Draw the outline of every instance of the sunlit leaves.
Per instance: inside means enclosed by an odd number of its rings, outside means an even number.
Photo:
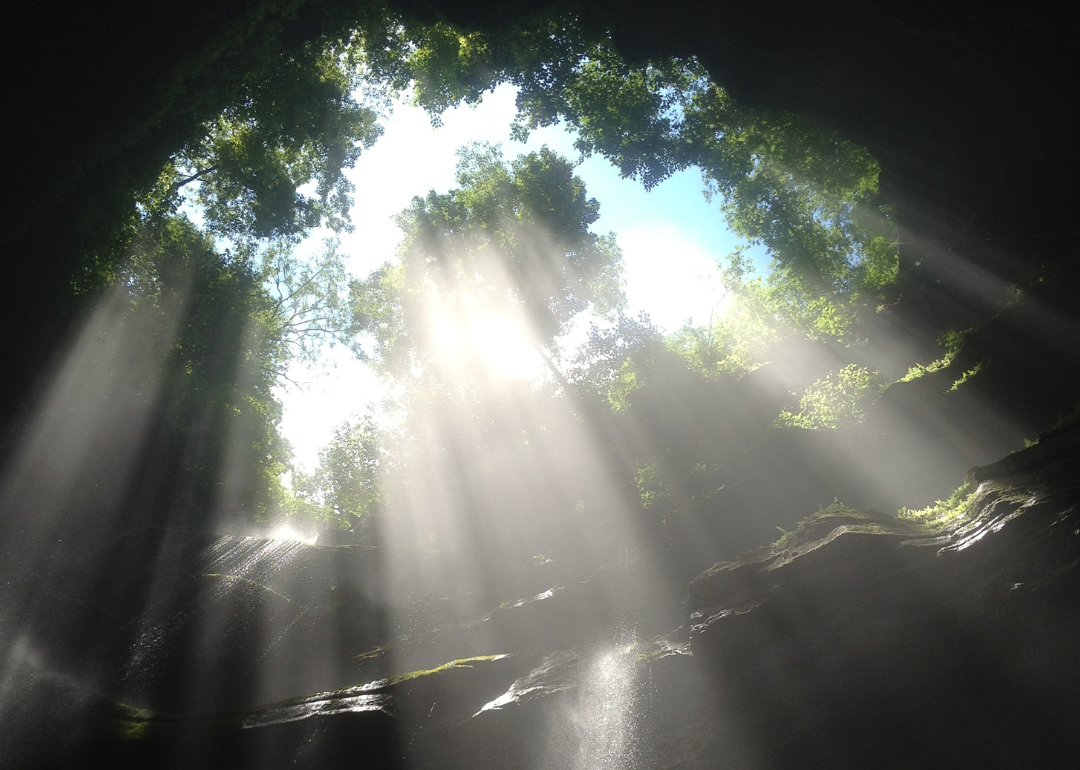
[[[548,83],[542,92],[525,93],[519,100],[518,137],[526,134],[529,129],[556,122],[560,117],[577,131],[576,147],[584,154],[600,152],[615,164],[624,176],[639,179],[649,189],[686,164],[681,133],[682,105],[687,93],[700,86],[700,74],[673,60],[640,66],[627,64],[607,44],[597,44],[586,50],[571,75],[561,82]]]
[[[273,329],[286,359],[316,363],[324,346],[344,345],[362,358],[362,353],[352,332],[352,314],[348,299],[349,284],[342,257],[338,251],[336,241],[327,240],[321,253],[311,259],[300,259],[288,243],[272,243],[257,254],[259,277],[269,296],[267,324]]]
[[[568,376],[579,393],[602,398],[614,412],[626,412],[633,406],[636,391],[674,380],[693,381],[710,388],[725,378],[736,378],[760,365],[766,350],[780,339],[775,323],[763,321],[737,302],[725,315],[715,320],[711,326],[686,325],[670,335],[663,335],[644,314],[635,319],[620,315],[611,327],[592,326],[586,341],[575,354]]]
[[[899,382],[907,382],[949,367],[959,352],[966,338],[974,330],[970,328],[962,330],[947,330],[938,336],[938,342],[945,350],[944,354],[939,358],[932,361],[928,364],[916,364],[910,368],[906,374]]]
[[[655,463],[646,463],[638,468],[635,481],[639,494],[641,504],[643,508],[648,509],[659,503],[665,497],[663,481]]]
[[[380,469],[382,462],[381,435],[373,417],[369,414],[355,422],[346,421],[337,426],[330,441],[319,453],[319,464],[314,473],[308,474],[297,468],[292,468],[289,492],[283,491],[278,513],[292,525],[308,531],[322,529],[349,529],[378,512],[381,501]]]
[[[440,342],[455,329],[468,334],[469,344],[455,348],[455,356],[479,355],[479,364],[485,360],[485,339],[475,330],[485,326],[520,327],[526,340],[520,346],[549,349],[575,316],[591,305],[601,313],[620,308],[623,302],[620,283],[621,257],[612,239],[597,236],[587,229],[598,218],[598,203],[589,197],[570,163],[546,149],[505,162],[498,147],[477,144],[461,151],[457,179],[459,187],[445,194],[432,193],[417,199],[397,219],[405,235],[399,267],[386,267],[353,287],[356,327],[373,335],[380,362],[396,377],[427,366],[440,354]],[[479,313],[487,320],[475,323]]]
[[[684,127],[692,163],[702,168],[714,191],[722,197],[722,209],[732,229],[752,243],[766,246],[773,259],[770,273],[757,292],[759,301],[767,302],[780,320],[816,336],[842,337],[852,328],[859,305],[873,299],[897,274],[896,230],[874,200],[880,168],[865,149],[784,112],[742,109],[719,88],[712,84],[694,94],[686,105]]]
[[[330,442],[320,453],[320,463],[315,479],[322,493],[324,503],[340,517],[346,520],[359,518],[374,511],[380,501],[379,471],[380,461],[379,432],[374,421],[370,415],[354,423],[345,422],[337,427]]]
[[[465,35],[442,24],[424,28],[398,25],[386,45],[371,53],[372,72],[402,91],[412,85],[415,100],[436,115],[456,101],[477,101],[486,90],[508,81],[519,88],[515,137],[522,138],[533,128],[565,122],[577,133],[576,147],[584,154],[602,153],[624,173],[650,188],[681,168],[701,167],[710,190],[721,195],[721,209],[732,229],[752,243],[766,247],[775,262],[758,300],[769,301],[778,320],[816,336],[843,337],[849,333],[861,308],[875,305],[882,288],[895,279],[898,264],[895,230],[875,200],[879,168],[865,149],[787,113],[741,107],[693,60],[665,60],[630,64],[621,58],[604,35],[588,33],[570,18],[549,17],[542,21],[487,36]]]
[[[207,233],[229,242],[234,256],[219,265],[238,279],[232,299],[207,284],[205,293],[222,307],[198,306],[242,341],[245,400],[218,391],[206,397],[252,417],[247,432],[270,459],[282,454],[270,445],[276,417],[268,388],[292,360],[314,361],[324,345],[345,344],[433,401],[437,379],[448,388],[520,368],[510,349],[539,354],[564,386],[629,419],[648,412],[668,418],[668,393],[696,404],[761,361],[761,349],[790,329],[821,337],[849,337],[897,269],[895,232],[876,200],[878,167],[866,150],[790,115],[739,106],[693,59],[626,63],[605,35],[553,16],[491,34],[462,31],[445,24],[407,24],[376,11],[364,11],[364,22],[348,47],[314,46],[274,60],[243,86],[242,96],[179,152],[141,208],[145,219],[167,219],[175,212],[183,190],[201,212]],[[577,150],[604,155],[628,176],[651,188],[679,169],[699,167],[732,230],[773,257],[771,272],[754,277],[744,255],[737,255],[726,270],[735,308],[706,328],[687,327],[664,339],[645,319],[622,319],[621,260],[614,239],[589,232],[600,211],[569,162],[546,150],[507,161],[496,146],[473,146],[462,151],[455,190],[416,198],[398,220],[405,235],[399,259],[360,281],[350,280],[333,248],[305,261],[291,247],[316,226],[347,227],[350,186],[343,173],[378,136],[376,108],[356,94],[407,93],[437,121],[443,109],[477,100],[502,82],[519,88],[515,136],[562,121],[577,132]],[[369,510],[374,499],[373,430],[351,425],[337,434],[310,495],[298,490],[291,506],[309,516]],[[849,368],[810,387],[789,424],[836,428],[857,419],[874,389],[867,373]],[[561,374],[553,364],[558,337],[589,307],[617,323],[611,330],[595,330],[569,373]],[[475,418],[475,441],[499,420],[486,418],[481,388],[464,388],[453,406]],[[197,357],[217,344],[209,335],[178,353],[191,384],[210,371]],[[654,467],[671,476],[691,466],[668,458]]]
[[[132,255],[116,282],[129,298],[130,310],[123,322],[138,325],[150,351],[162,359],[158,383],[146,383],[161,395],[157,407],[162,423],[161,451],[199,505],[227,504],[232,515],[242,510],[254,517],[265,516],[275,504],[287,450],[275,427],[282,410],[271,394],[276,375],[283,363],[275,329],[266,323],[268,304],[257,274],[248,261],[220,254],[207,236],[182,217],[149,219],[139,230],[132,246]]]
[[[616,412],[628,407],[630,394],[639,387],[633,362],[643,356],[649,356],[664,348],[663,337],[645,313],[633,318],[620,314],[611,327],[603,327],[593,324],[590,328],[587,340],[577,351],[571,363],[568,377],[579,393],[590,394],[607,400]]]
[[[922,509],[913,510],[906,507],[901,508],[898,512],[899,518],[911,520],[941,529],[953,524],[962,519],[968,514],[979,493],[978,489],[973,490],[971,480],[967,478],[962,485],[952,492],[946,501],[938,500],[935,504]]]
[[[363,148],[371,145],[381,132],[375,110],[357,102],[352,92],[357,84],[356,73],[345,69],[348,58],[333,48],[311,47],[298,56],[282,56],[264,77],[245,83],[242,97],[206,126],[204,136],[185,147],[175,160],[176,173],[166,191],[174,193],[185,185],[198,182],[192,197],[203,210],[207,227],[215,234],[236,240],[298,236],[321,224],[340,229],[347,226],[352,186],[342,172],[354,164]],[[314,195],[300,189],[312,185]]]
[[[571,19],[546,15],[506,29],[495,35],[463,32],[443,23],[423,24],[385,16],[369,20],[358,34],[355,58],[371,82],[382,84],[392,92],[409,92],[414,103],[425,108],[437,126],[442,112],[459,103],[475,103],[501,83],[510,83],[520,88],[519,105],[532,100],[542,102],[570,81],[575,68],[593,43]]]
[[[849,427],[859,422],[864,418],[867,409],[882,391],[876,374],[854,364],[849,364],[834,374],[816,381],[807,388],[800,400],[798,413],[783,411],[777,421],[777,425],[809,429],[837,429]]]
[[[375,349],[374,363],[385,371],[407,371],[409,354],[408,329],[404,326],[403,297],[405,290],[405,271],[402,265],[387,264],[372,272],[365,280],[354,280],[350,286],[350,300],[352,311],[352,328],[354,332],[373,340]]]
[[[667,347],[680,358],[689,369],[707,376],[719,376],[727,374],[741,374],[754,365],[754,350],[760,342],[749,335],[740,334],[735,325],[727,319],[720,319],[711,326],[695,326],[687,324],[666,339]]]

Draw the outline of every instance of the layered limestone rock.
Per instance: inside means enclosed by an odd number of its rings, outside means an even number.
[[[1080,431],[1073,430],[971,473],[977,489],[968,500],[966,518],[937,534],[915,523],[837,507],[813,516],[775,545],[734,563],[717,564],[690,584],[691,648],[707,664],[724,696],[743,715],[750,740],[766,766],[943,766],[1030,767],[1053,766],[1054,758],[1080,742],[1074,693],[1080,682],[1080,626],[1074,610],[1080,590]]]

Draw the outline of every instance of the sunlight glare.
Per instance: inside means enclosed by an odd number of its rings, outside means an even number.
[[[571,759],[573,770],[628,770],[634,766],[637,755],[637,718],[638,684],[635,647],[631,645],[624,649],[610,649],[602,651],[595,657],[588,669],[575,702],[570,711],[571,730],[576,746],[575,756]]]
[[[273,530],[268,537],[272,540],[279,541],[293,541],[309,545],[313,545],[317,542],[317,537],[304,535],[289,525],[282,525]]]
[[[433,289],[430,296],[429,327],[439,358],[439,367],[449,371],[461,371],[478,364],[488,376],[501,379],[537,379],[543,374],[543,362],[523,320],[509,313],[490,310],[471,297],[463,300],[464,308],[454,313]]]

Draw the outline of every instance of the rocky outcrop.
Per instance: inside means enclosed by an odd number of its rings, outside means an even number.
[[[947,529],[836,505],[818,512],[774,544],[704,571],[690,585],[684,626],[664,634],[679,622],[677,600],[654,593],[657,566],[642,556],[587,573],[559,573],[544,563],[532,568],[531,581],[547,590],[494,604],[486,614],[470,616],[449,594],[435,602],[379,588],[377,551],[240,538],[219,538],[207,547],[187,599],[146,613],[138,667],[155,686],[124,680],[112,692],[90,691],[26,644],[8,661],[0,758],[9,766],[269,768],[291,766],[405,768],[679,768],[1052,767],[1080,746],[1075,693],[1080,685],[1080,624],[1074,610],[1080,591],[1080,430],[1070,430],[973,472],[966,518]],[[206,701],[178,696],[209,692]]]
[[[159,522],[122,522],[103,532],[95,519],[68,520],[46,553],[4,543],[5,584],[0,590],[0,765],[7,767],[341,767],[480,768],[1060,767],[1079,749],[1078,440],[1074,431],[975,472],[979,488],[968,523],[939,535],[871,514],[835,509],[814,517],[775,548],[707,571],[691,584],[689,626],[670,637],[653,638],[677,624],[678,600],[648,594],[657,572],[643,563],[548,576],[530,571],[526,590],[450,599],[453,586],[396,595],[383,589],[380,553],[158,532]],[[997,457],[1076,399],[1075,232],[1077,146],[1057,73],[1072,75],[1071,32],[1050,6],[955,12],[921,3],[852,4],[587,3],[628,56],[696,55],[741,100],[806,115],[868,145],[883,164],[883,189],[902,231],[900,302],[881,317],[920,338],[927,351],[940,330],[982,326],[954,366],[963,371],[987,359],[992,367],[967,385],[985,396],[986,411],[946,394],[955,372],[894,389],[863,430],[883,429],[854,453],[895,467],[921,439],[896,438],[914,413],[965,448],[944,452],[933,479],[951,478],[975,451]],[[0,315],[15,333],[6,342],[8,372],[0,386],[0,423],[10,424],[74,316],[66,285],[88,250],[105,243],[132,189],[152,182],[162,163],[200,122],[221,109],[266,50],[293,50],[319,34],[347,28],[355,2],[189,3],[179,23],[175,3],[37,10],[10,31],[14,200],[4,211],[11,291]],[[830,459],[830,436],[802,434],[741,461],[766,482],[809,453]],[[514,20],[520,6],[481,1],[395,4],[480,26]],[[988,280],[1023,285],[1034,304],[984,325],[980,287]],[[777,503],[795,517],[821,502],[804,487]],[[988,437],[982,413],[1016,409],[1017,423]],[[896,473],[894,487],[928,485]],[[5,512],[5,535],[24,526]]]
[[[909,523],[839,508],[816,514],[774,546],[736,563],[717,564],[690,584],[691,649],[704,661],[725,701],[739,713],[764,766],[807,767],[919,766],[1049,767],[1078,746],[1076,690],[1080,683],[1080,626],[1075,611],[1080,583],[1080,433],[1075,430],[972,472],[978,486],[969,503],[969,519],[942,534],[932,535]]]

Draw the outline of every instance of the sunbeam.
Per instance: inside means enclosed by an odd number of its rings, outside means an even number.
[[[800,767],[1053,766],[1079,746],[1080,330],[1073,232],[1049,226],[1075,208],[1039,166],[1068,181],[1068,132],[1046,134],[1035,101],[1015,95],[1046,73],[997,67],[1000,51],[1034,52],[1008,36],[1016,19],[796,11],[796,22],[735,4],[717,16],[691,7],[529,11],[407,3],[255,2],[248,8],[171,19],[138,82],[92,74],[84,98],[68,99],[74,131],[41,159],[40,203],[20,208],[8,319],[40,303],[41,327],[9,328],[15,362],[0,416],[0,766],[188,770],[273,770],[286,766],[388,770],[639,770]],[[1045,204],[1005,201],[1023,177]],[[847,22],[863,34],[848,41],[831,36]],[[87,103],[103,113],[78,133]],[[1046,34],[1037,11],[1023,35]]]
[[[637,680],[640,673],[635,658],[636,645],[631,644],[599,653],[591,663],[583,679],[580,691],[571,715],[578,737],[576,755],[569,766],[577,770],[627,770],[636,766],[636,720],[635,707],[640,685]]]
[[[427,310],[430,332],[437,354],[440,368],[448,375],[461,376],[478,366],[488,373],[489,378],[527,379],[542,376],[544,364],[536,347],[538,343],[530,338],[525,320],[520,312],[515,313],[513,304],[502,310],[491,308],[499,306],[468,294],[463,297],[443,298],[433,284]]]

